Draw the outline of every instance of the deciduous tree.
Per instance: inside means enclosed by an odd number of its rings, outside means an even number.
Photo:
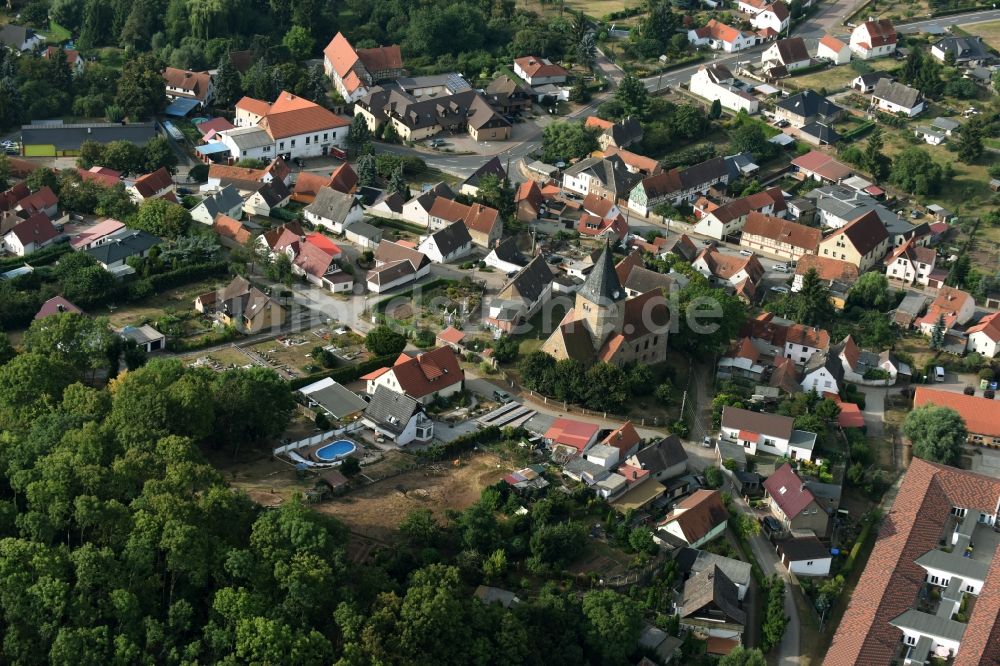
[[[924,405],[909,412],[904,420],[902,428],[903,434],[913,443],[913,455],[934,462],[951,465],[957,461],[968,436],[967,427],[961,416],[953,409],[932,405]]]

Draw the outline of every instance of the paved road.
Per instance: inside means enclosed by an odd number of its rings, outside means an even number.
[[[884,405],[887,388],[883,387],[870,387],[858,386],[859,391],[865,395],[865,408],[863,412],[864,419],[868,435],[877,437],[882,435],[884,431],[884,416],[885,412]]]
[[[947,27],[957,25],[961,26],[990,21],[1000,20],[1000,9],[982,11],[920,20],[896,25],[897,31],[904,34],[919,32],[931,26]]]

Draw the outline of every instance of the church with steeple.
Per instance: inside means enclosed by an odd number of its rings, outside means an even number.
[[[622,365],[633,362],[655,364],[665,360],[670,316],[666,298],[662,292],[654,290],[629,299],[617,273],[610,247],[606,245],[589,275],[577,292],[574,306],[566,315],[544,344],[541,349],[558,360],[573,359],[589,364],[598,361]]]

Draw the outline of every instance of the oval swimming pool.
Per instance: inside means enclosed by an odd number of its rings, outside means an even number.
[[[338,440],[322,447],[316,451],[314,455],[320,460],[330,462],[348,456],[356,450],[355,444],[349,440]]]

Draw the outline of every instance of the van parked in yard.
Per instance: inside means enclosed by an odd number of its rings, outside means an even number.
[[[936,366],[934,371],[935,381],[938,382],[945,382],[945,369],[941,366]]]

